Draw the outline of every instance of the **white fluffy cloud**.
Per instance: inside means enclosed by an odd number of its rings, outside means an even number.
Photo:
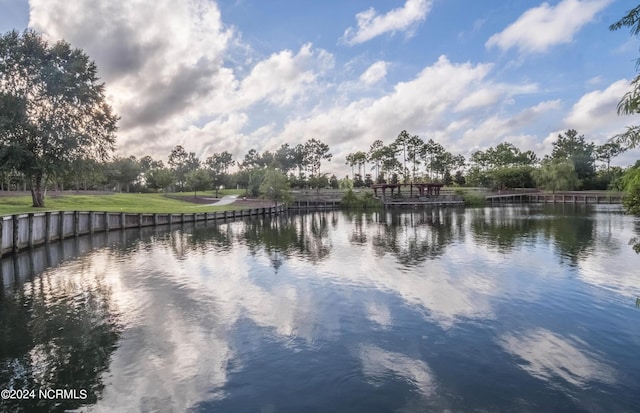
[[[360,76],[360,80],[363,84],[368,85],[372,85],[376,83],[385,78],[387,72],[387,68],[388,64],[384,61],[378,61],[368,67],[366,71]]]
[[[306,43],[297,52],[283,50],[255,63],[243,80],[225,61],[234,47],[247,48],[240,44],[233,29],[224,25],[217,4],[206,0],[132,0],[127,2],[97,3],[90,0],[78,0],[71,3],[64,0],[31,0],[30,26],[53,39],[63,38],[86,51],[96,62],[100,70],[99,74],[106,82],[109,99],[121,118],[118,144],[123,154],[166,156],[174,145],[181,144],[200,155],[235,148],[239,151],[245,151],[244,142],[250,143],[252,138],[241,133],[249,121],[247,110],[258,101],[277,106],[291,104],[298,98],[303,98],[315,86],[319,75],[333,66],[332,54]]]
[[[584,133],[592,133],[602,131],[602,128],[608,129],[615,128],[620,129],[629,122],[629,118],[618,116],[616,109],[618,103],[624,94],[630,89],[630,82],[624,78],[613,83],[603,90],[596,90],[585,94],[574,104],[564,122],[567,128],[572,128]]]
[[[542,114],[559,106],[559,101],[543,102],[512,117],[486,119],[473,109],[483,105],[493,111],[500,104],[495,97],[481,103],[479,98],[464,111],[455,111],[468,96],[481,96],[491,90],[503,98],[511,98],[516,95],[535,93],[538,89],[535,84],[497,84],[486,78],[493,67],[489,64],[452,63],[443,55],[434,64],[425,68],[413,79],[396,84],[393,90],[375,99],[364,98],[320,109],[306,116],[291,119],[279,134],[277,142],[292,142],[304,137],[320,137],[331,146],[335,159],[342,159],[355,148],[367,148],[375,139],[382,139],[388,144],[402,129],[419,135],[424,139],[434,138],[450,150],[465,154],[475,146],[492,145],[509,134],[520,135],[521,130]],[[336,163],[330,168],[337,173],[342,166]]]
[[[424,20],[432,5],[432,0],[407,0],[403,7],[398,8],[381,15],[377,13],[375,9],[371,8],[356,15],[357,24],[357,28],[349,27],[345,32],[342,39],[348,44],[352,45],[362,43],[372,39],[385,33],[392,33],[410,30],[417,23]]]
[[[593,20],[596,14],[605,8],[613,0],[563,0],[554,7],[545,2],[537,7],[528,10],[502,32],[492,35],[486,43],[486,48],[497,47],[503,50],[516,48],[525,53],[537,53],[547,51],[550,47],[560,44],[571,42],[575,34],[586,24]]]

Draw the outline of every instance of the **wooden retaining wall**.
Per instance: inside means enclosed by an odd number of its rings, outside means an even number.
[[[278,206],[277,211],[275,207],[214,212],[171,214],[149,214],[129,213],[68,211],[19,214],[0,217],[0,256],[54,241],[86,234],[152,226],[188,223],[213,220],[223,220],[262,215],[268,215],[286,210],[284,206]]]
[[[493,195],[486,196],[486,200],[488,204],[505,203],[564,203],[599,204],[603,203],[608,204],[621,204],[623,194],[617,193],[593,193],[576,191],[574,192],[562,192],[554,194],[550,193],[517,193]]]

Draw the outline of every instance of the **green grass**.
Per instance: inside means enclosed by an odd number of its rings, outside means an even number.
[[[486,203],[486,198],[484,194],[474,191],[468,191],[461,188],[456,188],[455,193],[463,198],[465,206],[474,207],[484,206]]]
[[[246,191],[243,189],[224,189],[218,191],[218,197],[222,197],[228,195],[244,195]],[[197,191],[197,197],[211,198],[215,196],[215,190],[207,190],[205,191]],[[186,192],[175,192],[168,194],[176,197],[194,197],[194,191],[188,191]]]
[[[0,196],[0,215],[4,215],[51,211],[96,211],[142,213],[183,213],[206,212],[240,209],[239,207],[231,205],[219,206],[213,206],[199,205],[166,197],[161,194],[109,194],[105,195],[78,195],[46,196],[45,201],[45,208],[32,208],[31,196]]]

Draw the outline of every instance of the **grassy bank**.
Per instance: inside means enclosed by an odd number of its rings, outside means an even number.
[[[380,208],[382,205],[379,200],[375,198],[371,192],[365,192],[358,194],[354,193],[352,190],[348,190],[343,196],[341,200],[341,208],[352,209],[361,209]]]
[[[31,196],[0,196],[0,215],[4,215],[51,211],[96,211],[142,213],[182,213],[209,212],[238,209],[239,207],[232,205],[219,206],[199,205],[176,199],[165,197],[161,194],[107,194],[103,195],[74,195],[48,196],[45,200],[46,208],[32,208]]]
[[[467,190],[461,189],[455,189],[455,193],[463,198],[465,206],[484,206],[486,203],[486,198],[484,194],[480,192],[476,191]]]

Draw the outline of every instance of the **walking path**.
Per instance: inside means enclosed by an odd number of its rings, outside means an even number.
[[[237,198],[237,195],[227,195],[222,198],[218,201],[213,203],[207,204],[207,206],[220,206],[227,205],[231,204],[235,202]]]

